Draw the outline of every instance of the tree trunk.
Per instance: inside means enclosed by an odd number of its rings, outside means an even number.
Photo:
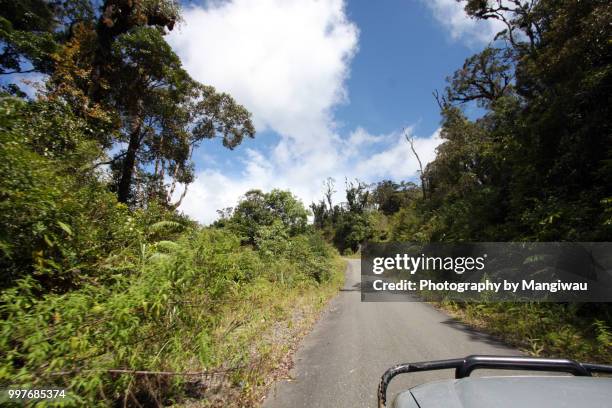
[[[140,120],[138,119],[131,133],[127,151],[124,159],[121,177],[119,182],[117,196],[118,194],[118,202],[127,203],[129,198],[136,161],[136,157],[141,143],[141,137],[140,133],[141,127]]]

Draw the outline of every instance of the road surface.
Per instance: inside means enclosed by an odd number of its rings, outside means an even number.
[[[350,259],[347,267],[344,288],[330,303],[309,335],[305,337],[294,357],[295,366],[291,372],[291,379],[277,382],[264,401],[264,408],[333,407],[376,407],[376,390],[381,375],[388,368],[398,363],[461,357],[473,354],[519,355],[519,352],[457,322],[425,303],[407,302],[361,303],[359,290],[360,274],[360,260]],[[430,380],[452,378],[454,373],[448,370],[401,375],[395,378],[389,388],[388,401],[392,401],[398,391]],[[475,375],[488,374],[485,369]]]

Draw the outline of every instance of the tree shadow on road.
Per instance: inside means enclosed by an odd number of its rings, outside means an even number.
[[[519,355],[524,354],[519,351],[513,348],[509,345],[505,343],[500,339],[490,334],[483,332],[460,321],[454,318],[450,317],[442,322],[441,323],[468,334],[471,340],[481,342],[487,343],[487,344],[502,348],[506,348],[508,352],[513,352],[513,354]]]

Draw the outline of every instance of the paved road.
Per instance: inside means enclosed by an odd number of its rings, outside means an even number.
[[[358,289],[360,278],[360,260],[349,260],[344,288],[336,298],[332,300],[311,333],[304,339],[294,358],[295,366],[291,373],[292,380],[278,382],[268,395],[264,404],[264,408],[333,407],[376,407],[376,390],[381,374],[392,365],[399,363],[460,357],[472,354],[490,354],[519,355],[517,351],[496,342],[487,336],[465,327],[425,303],[407,302],[361,303]],[[427,381],[452,377],[453,371],[444,370],[396,377],[389,387],[389,402],[398,391]],[[485,369],[478,374],[487,374]]]

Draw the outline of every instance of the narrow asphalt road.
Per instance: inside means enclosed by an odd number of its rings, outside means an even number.
[[[269,393],[263,406],[267,408],[330,407],[376,407],[376,390],[381,375],[388,368],[398,363],[454,358],[475,354],[519,355],[518,351],[503,345],[486,336],[455,321],[426,303],[408,302],[361,303],[359,290],[360,274],[360,260],[349,260],[344,288],[330,303],[311,332],[303,341],[294,357],[295,366],[291,372],[291,379],[278,382]],[[388,401],[392,401],[397,392],[421,383],[437,379],[452,378],[454,373],[449,370],[400,375],[393,380],[389,388]],[[477,375],[486,375],[487,371],[483,370]]]

